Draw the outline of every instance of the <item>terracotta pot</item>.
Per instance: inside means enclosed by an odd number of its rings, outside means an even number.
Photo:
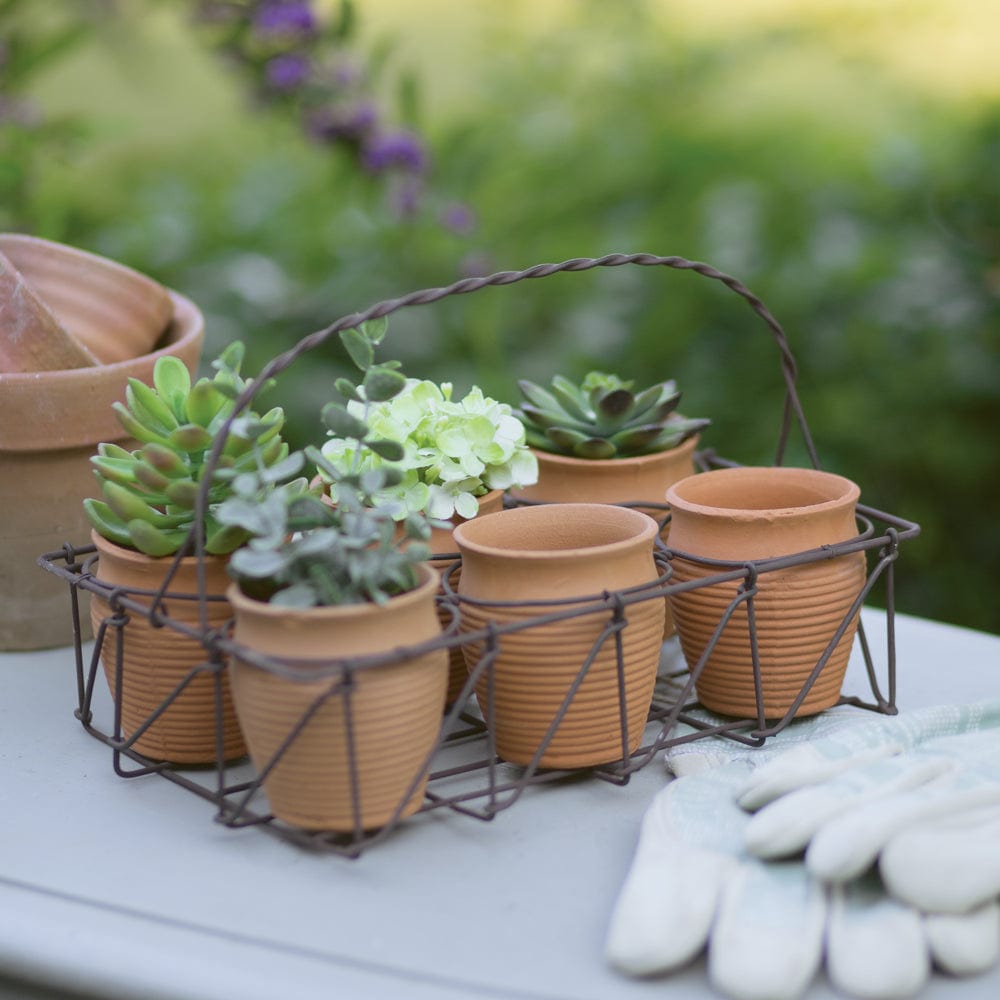
[[[80,545],[89,537],[90,528],[83,511],[82,500],[94,494],[95,484],[89,460],[99,442],[114,441],[129,446],[110,404],[124,400],[127,379],[130,375],[151,384],[154,364],[161,355],[177,355],[194,373],[201,354],[204,332],[202,314],[190,300],[171,292],[173,319],[157,350],[142,357],[99,367],[37,373],[0,374],[0,508],[4,514],[0,527],[0,547],[5,555],[0,567],[0,649],[36,649],[70,644],[73,638],[67,603],[67,584],[36,567],[39,554],[57,549],[67,542]]]
[[[431,565],[441,574],[445,573],[456,560],[449,555],[458,551],[453,535],[454,528],[468,520],[456,514],[451,519],[452,526],[451,530],[439,529],[432,529],[432,536],[429,543],[432,553],[440,557],[431,559]],[[449,676],[446,706],[450,707],[458,699],[468,678],[468,674],[464,653],[461,647],[452,647],[449,651]],[[503,490],[494,490],[479,498],[479,516],[500,511],[503,506]],[[452,611],[442,603],[439,607],[439,616],[442,628],[446,630],[453,625]],[[450,577],[449,584],[453,589],[457,587],[461,572],[459,567]]]
[[[116,684],[116,636],[110,627],[100,654],[112,696],[121,703],[122,736],[131,737],[174,691],[192,669],[206,662],[206,652],[201,643],[168,626],[155,627],[139,613],[126,612],[131,618],[123,627],[122,682],[120,693]],[[216,688],[214,675],[208,671],[196,674],[159,717],[132,745],[135,750],[155,760],[192,764],[216,762]],[[102,583],[129,591],[127,595],[145,603],[150,599],[139,592],[153,593],[160,587],[173,559],[156,558],[118,546],[92,532],[99,556],[95,577]],[[164,602],[164,611],[173,619],[196,627],[199,622],[197,559],[189,557],[182,559]],[[226,760],[241,756],[246,752],[230,697],[228,677],[222,672],[223,751]],[[224,558],[208,556],[206,560],[206,594],[222,599],[230,582]],[[208,601],[208,627],[222,627],[233,612],[227,600]],[[91,601],[91,618],[95,634],[102,621],[113,613],[108,601],[95,594]]]
[[[672,509],[671,547],[682,553],[673,559],[674,583],[702,579],[733,567],[701,564],[682,555],[739,564],[809,551],[857,537],[855,511],[859,488],[845,478],[813,469],[740,467],[715,470],[680,481],[666,495]],[[788,712],[866,582],[866,562],[864,552],[858,552],[768,572],[763,562],[757,580],[759,589],[754,601],[764,714],[768,718],[780,718]],[[741,717],[757,717],[747,610],[744,602],[729,621],[696,684],[699,700],[713,712]],[[698,662],[720,620],[743,581],[710,584],[669,598],[685,658],[692,667]],[[802,715],[817,713],[838,701],[857,622],[855,615],[795,714]]]
[[[173,307],[168,290],[149,277],[119,263],[74,247],[23,234],[1,233],[0,252],[6,255],[62,326],[92,353],[101,364],[110,365],[149,354],[161,339],[173,316]]]
[[[585,459],[534,450],[539,463],[539,475],[537,484],[512,492],[512,496],[538,502],[577,503],[608,503],[615,504],[640,501],[663,505],[666,490],[673,483],[694,473],[693,456],[699,440],[695,437],[668,451],[634,457],[606,459]],[[656,519],[662,519],[665,511],[655,508],[645,508],[637,507]]]
[[[302,673],[296,678],[259,668],[234,656],[230,666],[234,701],[255,767],[261,774],[316,700],[329,693],[264,780],[264,788],[274,816],[308,830],[355,831],[355,808],[346,717],[345,675],[350,679],[350,715],[358,785],[357,814],[362,829],[375,829],[388,823],[405,798],[400,817],[411,815],[421,807],[427,775],[422,766],[438,741],[447,682],[447,654],[443,647],[401,662],[362,667],[348,674],[330,664],[331,658],[362,657],[432,640],[440,631],[434,605],[439,583],[436,572],[424,565],[419,587],[382,605],[362,604],[293,610],[249,599],[233,585],[228,592],[236,614],[234,638],[242,645],[281,661],[293,662]]]
[[[571,618],[568,613],[608,591],[621,591],[651,583],[659,575],[652,557],[657,523],[641,512],[602,504],[554,504],[510,509],[477,518],[457,527],[454,532],[463,560],[459,589],[463,630],[472,631],[493,623],[519,622],[554,611],[568,614],[553,623],[531,626],[502,636],[493,670],[494,698],[490,705],[487,670],[475,688],[484,719],[494,712],[497,749],[503,759],[527,766],[541,748],[539,766],[565,768],[594,766],[623,758],[623,744],[616,645],[613,638],[602,644],[551,739],[545,739],[589,653],[612,614],[606,609]],[[626,610],[627,627],[622,631],[625,704],[629,753],[638,747],[651,700],[661,648],[664,600],[654,598],[629,605]],[[465,646],[469,669],[474,669],[484,651],[480,642]],[[540,602],[563,600],[555,609]]]
[[[641,501],[663,505],[666,491],[674,483],[695,473],[693,457],[700,439],[696,436],[667,451],[640,456],[599,460],[585,459],[533,450],[539,462],[539,481],[532,486],[512,492],[512,496],[536,502],[620,504]],[[661,507],[645,507],[640,503],[635,507],[661,522],[667,513]],[[664,636],[673,635],[674,629],[668,605],[665,616]],[[665,528],[660,534],[665,543],[669,530]]]

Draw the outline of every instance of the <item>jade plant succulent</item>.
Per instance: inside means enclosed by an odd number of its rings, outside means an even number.
[[[404,447],[399,442],[373,435],[368,420],[372,408],[397,396],[408,382],[394,361],[374,363],[374,350],[385,334],[386,322],[378,319],[340,333],[340,338],[357,367],[364,373],[359,385],[343,377],[336,382],[345,403],[331,402],[322,409],[323,422],[353,457],[346,466],[329,462],[315,446],[291,457],[308,459],[334,488],[335,503],[321,497],[322,481],[310,491],[275,490],[265,467],[253,468],[232,478],[233,495],[218,508],[218,518],[224,525],[247,533],[249,541],[232,555],[228,570],[247,596],[285,606],[306,607],[371,602],[380,603],[414,588],[419,580],[417,565],[429,558],[430,523],[422,514],[406,511],[402,502],[386,495],[403,476],[392,464],[403,459]],[[386,462],[378,467],[364,466],[360,456],[369,450]],[[404,531],[396,530],[401,518]]]
[[[390,462],[364,443],[359,450],[344,437],[332,436],[321,449],[325,460],[344,473],[356,465],[358,469],[377,469],[389,465],[400,474],[399,481],[385,487],[375,500],[399,500],[398,519],[410,512],[422,512],[435,519],[446,520],[456,514],[468,520],[478,513],[478,498],[489,492],[532,485],[538,478],[537,460],[526,444],[524,427],[507,404],[491,399],[475,385],[461,399],[453,399],[453,385],[409,378],[395,397],[373,404],[361,397],[348,402],[348,412],[359,416],[366,414],[371,439],[398,441],[403,447],[403,458]]]
[[[675,447],[694,435],[711,422],[707,419],[686,419],[675,412],[681,397],[674,380],[664,381],[639,392],[634,391],[634,383],[613,375],[591,370],[579,386],[562,375],[555,375],[546,389],[526,379],[518,382],[524,400],[516,414],[525,426],[527,443],[538,450],[587,459],[604,459],[628,457],[659,452]]]
[[[172,555],[188,543],[195,520],[196,501],[207,455],[216,435],[233,411],[235,398],[248,383],[239,373],[245,348],[237,341],[226,348],[214,363],[215,375],[192,382],[186,366],[173,355],[156,360],[152,387],[133,377],[128,380],[125,403],[113,404],[120,424],[141,446],[133,452],[113,443],[102,443],[91,460],[103,497],[84,500],[85,513],[94,529],[113,543],[156,557]],[[243,471],[266,470],[272,484],[294,475],[298,467],[280,433],[284,420],[283,410],[278,406],[261,416],[251,412],[241,415],[232,423],[208,493],[208,504],[201,527],[206,553],[227,554],[248,539],[248,533],[236,526],[221,524],[216,515],[219,504],[232,494],[233,477]]]

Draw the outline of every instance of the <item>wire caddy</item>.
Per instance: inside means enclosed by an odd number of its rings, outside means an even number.
[[[757,695],[757,715],[742,719],[719,718],[700,710],[694,686],[715,642],[714,638],[697,664],[685,664],[674,639],[666,642],[652,702],[638,750],[631,752],[627,716],[621,704],[621,758],[599,766],[574,770],[544,769],[538,763],[597,651],[627,625],[628,607],[692,588],[672,581],[672,551],[660,541],[655,559],[661,576],[646,586],[623,592],[602,592],[568,608],[558,603],[532,602],[527,618],[460,634],[461,600],[450,585],[461,558],[455,553],[438,600],[450,613],[450,623],[435,640],[376,656],[346,660],[335,657],[311,667],[309,678],[330,677],[330,685],[287,735],[272,761],[257,772],[247,759],[226,762],[222,750],[222,678],[231,656],[278,675],[295,678],[297,668],[234,643],[230,629],[207,627],[204,577],[198,594],[176,594],[170,588],[171,573],[158,591],[126,591],[100,582],[95,547],[69,545],[39,557],[39,565],[67,580],[74,635],[78,705],[75,715],[89,734],[111,749],[114,772],[125,778],[159,776],[213,804],[215,821],[235,829],[252,825],[303,847],[355,858],[401,825],[418,821],[421,815],[442,810],[487,821],[513,805],[529,788],[585,775],[621,785],[671,745],[717,735],[758,747],[789,724],[840,638],[877,585],[885,608],[886,640],[879,663],[859,620],[855,641],[864,662],[870,691],[842,697],[839,701],[884,714],[895,714],[894,572],[900,543],[920,533],[916,523],[858,504],[856,539],[774,560],[717,564],[696,586],[735,582],[734,599],[719,619],[716,640],[740,603],[752,604],[759,577],[778,569],[864,551],[868,569],[864,586],[786,714],[778,720],[764,717],[754,635],[750,642]],[[321,700],[341,693],[348,730],[351,723],[351,685],[358,673],[442,647],[452,650],[471,642],[482,643],[485,650],[453,704],[444,711],[438,740],[427,760],[417,761],[412,784],[388,823],[373,831],[362,828],[358,802],[353,801],[354,829],[351,833],[305,830],[280,821],[270,814],[262,779],[303,730]],[[607,613],[607,623],[570,686],[532,763],[516,766],[498,758],[489,711],[485,719],[472,695],[477,681],[493,669],[494,656],[509,634],[597,611]],[[382,302],[333,322],[271,361],[236,402],[236,413],[247,406],[258,388],[337,332],[408,307],[560,273],[630,265],[688,271],[720,283],[744,300],[768,329],[778,350],[786,395],[774,465],[782,465],[791,430],[796,426],[814,468],[821,467],[796,390],[796,365],[783,330],[764,304],[739,281],[702,262],[639,253],[580,258],[467,279]],[[201,642],[206,657],[130,737],[123,738],[120,702],[110,712],[94,697],[102,650],[113,644],[120,679],[123,629],[130,616],[143,616],[158,627],[173,629]],[[134,743],[196,676],[206,674],[214,679],[217,728],[215,764],[198,767],[153,761],[135,750]],[[97,629],[93,651],[88,650],[81,624],[81,591],[103,596],[113,611]],[[201,628],[170,617],[169,604],[179,601],[198,602]],[[422,803],[416,815],[403,820],[404,806],[429,770]],[[704,450],[695,456],[698,470],[737,464]],[[356,794],[356,763],[352,744],[347,752]],[[616,644],[621,691],[621,643]],[[663,524],[670,514],[663,504]]]

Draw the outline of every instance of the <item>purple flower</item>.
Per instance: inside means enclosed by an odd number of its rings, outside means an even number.
[[[374,175],[391,168],[398,168],[411,173],[421,173],[426,165],[426,156],[424,148],[418,137],[408,131],[397,131],[376,135],[366,143],[362,153],[362,162],[365,169]]]
[[[471,207],[464,203],[458,202],[451,202],[441,211],[440,221],[444,227],[458,234],[465,235],[470,233],[476,228],[477,220]]]
[[[309,63],[303,56],[292,54],[285,54],[274,57],[268,61],[265,68],[266,78],[269,85],[277,90],[291,90],[300,85],[309,73]]]
[[[378,116],[375,106],[370,102],[363,102],[349,109],[337,108],[323,108],[315,110],[309,115],[306,125],[309,134],[319,141],[337,142],[335,141],[360,142],[376,125]]]
[[[260,34],[281,36],[310,34],[316,27],[315,18],[307,0],[268,0],[258,8],[254,17],[254,26]]]

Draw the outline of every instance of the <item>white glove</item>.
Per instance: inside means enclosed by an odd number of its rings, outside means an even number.
[[[756,751],[716,737],[681,745],[668,753],[668,765],[680,776],[657,796],[644,819],[637,854],[613,912],[607,943],[608,960],[628,975],[651,975],[680,967],[708,946],[708,974],[713,987],[732,997],[782,1000],[801,994],[825,957],[829,976],[842,991],[864,997],[909,996],[919,990],[929,974],[930,959],[955,975],[979,971],[995,963],[1000,943],[999,885],[990,880],[1000,858],[992,795],[1000,785],[1000,728],[1000,701],[975,706],[934,708],[890,718],[843,708],[795,722]],[[879,820],[875,832],[866,818],[847,821],[844,794]],[[768,857],[799,851],[808,844],[814,862],[761,860],[749,848]],[[887,895],[877,875],[860,876],[876,856],[895,897]],[[823,890],[832,856],[843,867],[828,894]],[[788,802],[807,795],[807,823]],[[739,805],[755,807],[782,798],[752,818]],[[845,851],[840,838],[845,826],[850,835]],[[736,761],[707,770],[728,757]],[[969,732],[952,740],[936,737]]]

